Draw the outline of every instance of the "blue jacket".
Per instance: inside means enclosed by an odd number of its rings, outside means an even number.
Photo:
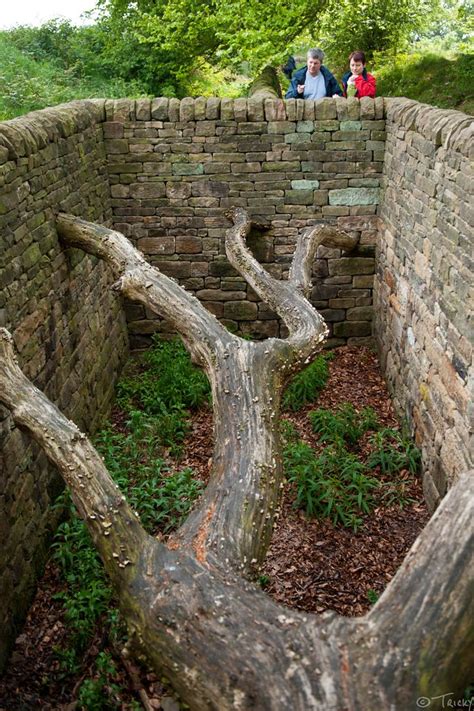
[[[286,99],[295,98],[304,98],[302,94],[298,94],[297,89],[297,84],[304,84],[305,82],[307,67],[305,66],[295,72],[291,81],[290,86],[285,96]],[[323,76],[325,82],[326,94],[327,97],[331,97],[335,94],[342,95],[342,91],[337,81],[331,72],[323,65],[321,65],[320,71]]]

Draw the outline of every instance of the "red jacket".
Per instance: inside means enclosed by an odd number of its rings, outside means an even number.
[[[374,76],[370,74],[364,68],[362,75],[357,76],[355,80],[356,89],[357,89],[356,97],[359,98],[366,96],[373,98],[375,98],[376,90],[376,80]],[[352,74],[350,71],[343,75],[342,81],[344,90],[344,96],[347,97],[347,82]]]

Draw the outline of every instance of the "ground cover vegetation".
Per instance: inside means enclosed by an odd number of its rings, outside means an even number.
[[[364,48],[371,68],[379,80],[379,96],[403,95],[443,107],[472,111],[473,15],[472,0],[412,0],[383,2],[372,0],[357,4],[346,1],[315,4],[308,0],[296,5],[285,0],[269,3],[213,0],[165,2],[107,0],[99,4],[99,15],[91,25],[76,27],[63,20],[54,20],[36,28],[20,27],[0,32],[0,119],[7,119],[35,109],[78,98],[97,97],[181,96],[192,95],[244,96],[253,78],[268,64],[280,67],[291,53],[303,56],[307,46],[320,45],[326,50],[328,66],[340,77],[347,66],[347,55],[355,48]],[[286,85],[286,78],[281,74],[282,85]]]
[[[346,560],[347,577],[353,579],[352,586],[360,589],[347,595],[345,575],[342,590],[337,582],[333,594],[339,598],[343,614],[359,614],[375,602],[426,518],[418,478],[419,452],[406,433],[398,427],[376,366],[375,356],[366,349],[340,349],[335,353],[324,353],[292,380],[285,393],[282,426],[286,480],[280,527],[297,525],[300,533],[292,532],[292,544],[277,530],[267,560],[256,582],[276,599],[306,610],[335,608],[330,595],[325,603],[318,586],[304,584],[307,595],[301,598],[301,572],[291,576],[295,546],[307,547],[308,536],[314,539],[305,564],[315,566],[319,543],[331,537],[339,556],[344,548],[349,556],[367,555],[377,537],[381,555],[391,562],[366,563],[367,578],[359,585]],[[212,437],[209,384],[205,376],[193,365],[181,342],[155,339],[152,348],[130,363],[118,385],[112,418],[97,435],[95,442],[113,478],[125,494],[148,532],[166,538],[181,522],[201,493],[208,474]],[[37,660],[22,700],[56,709],[53,699],[76,702],[76,708],[88,710],[158,708],[150,702],[168,693],[160,680],[122,655],[126,635],[98,556],[82,520],[77,515],[67,492],[57,502],[68,514],[56,533],[52,558],[38,602],[47,621],[39,624],[35,605],[23,638],[34,632],[29,628],[46,624],[50,645],[38,644],[50,661]],[[7,695],[16,676],[0,683],[0,696]],[[391,522],[395,522],[396,540],[387,545]],[[352,372],[358,363],[358,371],[355,385]],[[385,527],[381,535],[377,527],[383,519]],[[335,385],[340,399],[333,402]],[[289,550],[286,563],[282,546]],[[322,527],[315,537],[314,524]]]

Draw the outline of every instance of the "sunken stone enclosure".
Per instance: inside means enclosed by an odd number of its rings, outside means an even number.
[[[329,345],[375,343],[399,413],[406,418],[423,452],[424,491],[433,509],[453,481],[469,468],[472,366],[472,336],[469,331],[472,306],[472,149],[472,118],[458,112],[441,110],[403,99],[294,101],[202,98],[83,101],[41,111],[0,124],[0,216],[2,243],[0,262],[0,325],[12,331],[22,369],[63,411],[89,434],[94,432],[109,410],[116,379],[131,347],[147,345],[153,331],[167,332],[169,327],[141,306],[120,301],[107,265],[77,249],[65,248],[58,238],[54,219],[62,211],[123,231],[154,265],[193,292],[228,328],[260,338],[282,334],[280,322],[228,263],[222,246],[230,207],[244,206],[256,224],[248,240],[255,255],[274,276],[285,279],[298,231],[321,222],[333,223],[359,238],[358,248],[349,254],[320,246],[314,265],[313,301],[330,326]],[[59,514],[50,508],[60,488],[59,478],[37,446],[13,424],[5,408],[0,409],[0,669],[4,663],[29,606]]]

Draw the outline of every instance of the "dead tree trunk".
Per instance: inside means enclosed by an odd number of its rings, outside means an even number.
[[[249,343],[229,333],[194,297],[149,265],[122,235],[71,216],[59,215],[57,228],[64,242],[106,259],[119,277],[115,287],[128,297],[142,302],[170,321],[182,337],[195,361],[204,368],[212,384],[215,438],[212,479],[199,505],[167,546],[146,534],[85,436],[23,376],[15,360],[10,335],[0,330],[0,400],[10,409],[17,425],[29,431],[58,467],[89,530],[115,588],[134,649],[167,675],[191,709],[293,710],[325,709],[414,709],[417,697],[462,692],[473,666],[472,523],[474,485],[472,476],[466,476],[449,492],[380,600],[365,618],[349,619],[328,613],[318,616],[291,611],[272,601],[245,579],[262,559],[271,534],[282,481],[278,423],[281,391],[287,378],[314,357],[326,335],[325,323],[307,300],[311,266],[318,243],[351,250],[355,240],[329,227],[315,227],[300,236],[287,283],[274,280],[246,249],[245,240],[251,225],[244,210],[236,210],[226,240],[228,259],[254,289],[282,318],[290,331],[288,338]]]

